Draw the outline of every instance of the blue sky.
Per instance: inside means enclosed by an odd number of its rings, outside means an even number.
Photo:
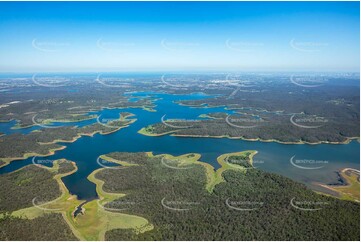
[[[359,71],[359,34],[359,2],[190,2],[87,2],[49,2],[22,3],[16,2],[0,2],[0,72],[78,71],[160,71],[178,70],[199,71],[203,70],[218,71],[228,70],[247,71]]]

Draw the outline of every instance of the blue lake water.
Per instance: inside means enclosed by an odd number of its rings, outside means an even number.
[[[25,128],[19,129],[15,129],[14,126],[15,126],[17,122],[16,120],[13,120],[9,122],[0,122],[0,132],[1,132],[8,135],[10,134],[19,133],[27,134],[31,132],[40,128],[39,126],[33,126]]]
[[[254,157],[255,165],[258,169],[283,175],[305,184],[314,189],[321,189],[314,183],[333,183],[338,181],[336,171],[346,167],[359,169],[360,153],[360,144],[355,141],[348,144],[288,145],[271,142],[247,141],[238,139],[216,138],[190,138],[169,136],[151,137],[138,134],[139,130],[147,125],[160,122],[162,116],[166,114],[166,119],[199,119],[198,115],[216,112],[234,113],[230,110],[226,110],[224,107],[208,108],[193,108],[176,104],[175,102],[180,100],[208,98],[203,94],[181,95],[155,94],[157,93],[133,93],[128,95],[134,101],[146,96],[157,98],[155,102],[157,112],[149,112],[140,108],[106,109],[92,113],[108,119],[118,118],[120,112],[130,112],[134,114],[137,121],[128,127],[107,135],[96,134],[92,137],[83,137],[72,143],[64,143],[67,148],[43,159],[53,160],[64,158],[75,161],[79,171],[62,179],[72,194],[76,194],[79,199],[93,199],[97,197],[94,184],[87,180],[87,176],[96,169],[100,168],[97,159],[100,155],[115,151],[126,152],[142,152],[151,151],[155,154],[166,154],[179,155],[187,153],[200,153],[202,161],[212,164],[216,168],[220,167],[215,159],[223,153],[236,152],[246,150],[257,150],[258,154]],[[292,165],[290,161],[293,156],[297,159],[312,161],[324,161],[321,168],[315,169],[302,169]],[[0,169],[0,174],[11,172],[32,163],[32,158],[14,162]],[[0,132],[6,132],[11,127],[11,123],[1,123]],[[78,123],[82,125],[93,123],[97,121],[93,119]],[[24,128],[10,132],[28,132]],[[305,167],[316,167],[312,164],[306,164]]]

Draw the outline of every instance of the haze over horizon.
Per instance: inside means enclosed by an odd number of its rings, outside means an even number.
[[[267,71],[358,72],[360,63],[359,2],[172,2],[158,2],[154,3],[140,2],[40,2],[32,3],[0,2],[2,12],[0,20],[0,72],[83,72],[108,71]]]

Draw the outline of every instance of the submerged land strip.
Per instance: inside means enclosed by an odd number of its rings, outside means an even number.
[[[342,184],[332,185],[318,184],[321,186],[337,193],[341,199],[349,200],[359,202],[360,200],[360,171],[352,168],[344,168],[338,173],[342,182]]]

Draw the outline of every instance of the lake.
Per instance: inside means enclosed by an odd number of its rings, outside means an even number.
[[[62,179],[71,193],[77,195],[79,199],[91,200],[97,197],[95,185],[87,180],[87,176],[95,170],[101,167],[97,162],[98,156],[112,152],[144,152],[151,151],[155,154],[165,154],[179,155],[187,153],[200,153],[202,161],[212,164],[216,168],[220,167],[215,159],[221,154],[246,150],[257,150],[258,154],[254,158],[254,166],[258,169],[279,174],[305,184],[313,189],[322,190],[314,183],[335,183],[339,180],[336,171],[346,167],[359,169],[360,153],[360,145],[357,141],[353,141],[348,144],[321,144],[315,145],[301,144],[281,144],[274,142],[246,141],[238,139],[216,138],[196,138],[176,137],[168,135],[157,137],[144,136],[136,133],[142,128],[148,125],[160,122],[162,116],[166,114],[166,119],[200,119],[198,115],[216,112],[224,112],[230,114],[234,112],[223,107],[193,108],[179,105],[174,101],[201,99],[209,97],[204,94],[198,93],[187,95],[174,95],[146,92],[148,93],[128,93],[131,102],[149,96],[154,97],[157,112],[150,112],[140,108],[106,109],[96,112],[88,113],[100,115],[105,119],[111,119],[118,118],[120,112],[129,112],[134,114],[137,121],[128,127],[107,135],[96,134],[92,137],[82,137],[73,143],[64,143],[67,148],[45,158],[43,157],[38,159],[54,160],[64,158],[76,162],[79,171]],[[32,157],[25,160],[15,161],[0,169],[0,174],[11,172],[32,163]],[[15,121],[0,124],[0,132],[7,134],[18,132],[26,133],[41,127],[33,127],[26,129],[11,129]],[[66,123],[66,125],[86,125],[96,122],[96,118],[82,122]],[[62,125],[60,122],[52,125]]]

